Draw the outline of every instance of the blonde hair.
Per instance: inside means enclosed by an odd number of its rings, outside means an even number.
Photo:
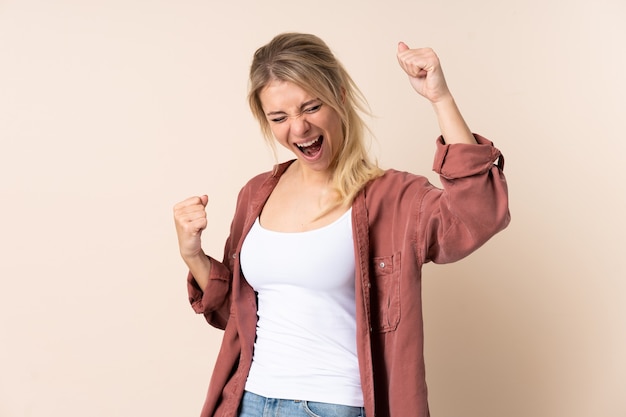
[[[274,141],[269,122],[264,113],[259,96],[262,90],[274,80],[291,82],[317,97],[325,104],[333,108],[340,116],[344,138],[343,146],[331,163],[331,167],[333,174],[332,185],[337,195],[336,205],[350,205],[357,193],[371,180],[382,175],[383,171],[378,166],[376,162],[371,160],[367,152],[364,135],[368,129],[359,112],[369,114],[366,100],[350,76],[325,43],[315,35],[298,33],[284,33],[278,35],[255,52],[250,70],[248,100],[252,113],[259,123],[265,138],[274,149]]]

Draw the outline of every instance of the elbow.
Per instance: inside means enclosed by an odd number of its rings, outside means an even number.
[[[439,244],[430,248],[431,258],[435,263],[450,263],[458,261],[470,255],[488,242],[492,237],[506,228],[510,222],[510,214],[508,208],[493,215],[481,217],[481,221],[477,222],[461,222],[458,218],[454,226],[449,229]]]

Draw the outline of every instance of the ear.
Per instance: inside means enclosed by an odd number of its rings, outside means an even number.
[[[343,87],[341,87],[341,103],[344,104],[345,104],[346,98],[346,89]]]

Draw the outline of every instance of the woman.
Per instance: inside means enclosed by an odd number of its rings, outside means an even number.
[[[478,248],[509,223],[507,188],[502,171],[503,158],[490,141],[470,132],[448,89],[437,56],[431,49],[412,49],[400,42],[397,57],[413,88],[432,103],[442,133],[437,142],[434,170],[441,175],[443,189],[436,188],[422,176],[391,170],[382,171],[367,155],[364,144],[364,124],[359,115],[365,104],[353,81],[322,40],[309,34],[289,33],[279,35],[255,53],[250,72],[249,104],[268,142],[275,141],[293,152],[296,158],[250,180],[240,192],[222,263],[202,253],[201,234],[206,226],[207,195],[187,199],[173,208],[181,256],[189,268],[188,285],[190,301],[195,311],[203,314],[211,325],[226,330],[201,416],[348,416],[429,416],[424,371],[421,296],[421,265],[430,261],[441,263],[457,261]]]

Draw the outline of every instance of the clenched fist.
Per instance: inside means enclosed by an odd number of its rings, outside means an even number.
[[[432,49],[426,48],[410,49],[404,42],[398,43],[397,58],[400,65],[409,77],[410,82],[413,87],[418,93],[434,103],[449,98],[450,94],[438,57]]]
[[[202,231],[207,227],[207,218],[205,209],[208,201],[208,196],[205,195],[197,197],[191,197],[179,203],[174,206],[174,217],[180,252],[185,261],[203,254],[201,246],[201,237]]]

